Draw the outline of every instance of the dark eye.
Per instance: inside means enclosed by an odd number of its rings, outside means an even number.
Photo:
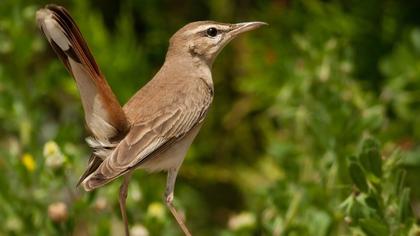
[[[218,33],[217,29],[213,27],[209,28],[208,28],[206,32],[209,37],[215,37]]]

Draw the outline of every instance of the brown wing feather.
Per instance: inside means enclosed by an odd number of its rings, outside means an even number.
[[[155,133],[148,133],[142,137],[138,143],[130,144],[129,141],[124,139],[116,148],[111,156],[103,161],[99,167],[93,172],[91,176],[86,177],[82,184],[87,191],[89,191],[102,186],[131,170],[136,168],[146,161],[155,157],[169,148],[174,144],[180,140],[192,130],[195,126],[200,124],[200,117],[194,117],[194,121],[192,126],[188,127],[181,133],[177,136],[173,136],[164,138],[162,137],[165,133],[161,134]],[[149,142],[144,142],[144,139],[149,139]],[[137,127],[133,127],[135,131]],[[149,145],[153,143],[153,147]]]
[[[201,95],[200,99],[196,100],[192,97],[197,94],[189,94],[192,96],[184,97],[183,103],[176,99],[169,106],[154,104],[160,107],[159,112],[150,117],[132,125],[128,134],[117,146],[110,156],[103,161],[96,171],[86,178],[82,184],[86,190],[91,190],[100,187],[116,178],[141,165],[148,160],[154,158],[166,150],[179,141],[197,126],[201,124],[212,101],[212,94],[206,87],[201,84],[199,88],[193,92]],[[168,97],[172,94],[166,94]]]

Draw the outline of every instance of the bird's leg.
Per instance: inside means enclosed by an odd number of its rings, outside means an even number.
[[[128,187],[131,177],[132,173],[130,172],[124,176],[123,182],[120,187],[119,194],[119,201],[120,209],[122,216],[123,222],[124,220],[125,234],[127,236],[129,236],[129,229],[127,216],[126,209],[126,201],[128,189]]]
[[[191,234],[186,226],[184,221],[181,216],[173,205],[174,194],[174,190],[175,182],[179,168],[178,166],[177,168],[169,169],[168,172],[166,188],[165,193],[165,201],[167,206],[176,220],[178,224],[186,236],[191,236]]]

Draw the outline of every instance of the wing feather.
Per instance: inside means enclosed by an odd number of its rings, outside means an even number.
[[[83,183],[84,188],[89,191],[105,184],[133,169],[139,166],[147,160],[167,149],[179,140],[197,125],[202,122],[206,112],[210,104],[211,100],[207,104],[203,104],[200,109],[194,109],[187,106],[177,107],[174,109],[169,108],[162,114],[158,116],[159,120],[152,119],[145,123],[134,125],[130,128],[130,132],[127,135],[118,145],[115,150],[97,169],[92,175],[88,176]],[[151,124],[156,125],[151,128]]]

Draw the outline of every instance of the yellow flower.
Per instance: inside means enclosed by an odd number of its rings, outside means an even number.
[[[153,218],[160,219],[158,220],[163,220],[165,216],[165,210],[164,205],[158,202],[152,202],[148,207],[147,211],[147,215]]]
[[[32,155],[28,153],[25,153],[22,157],[21,162],[22,160],[22,163],[29,172],[33,172],[36,168],[36,163]]]

